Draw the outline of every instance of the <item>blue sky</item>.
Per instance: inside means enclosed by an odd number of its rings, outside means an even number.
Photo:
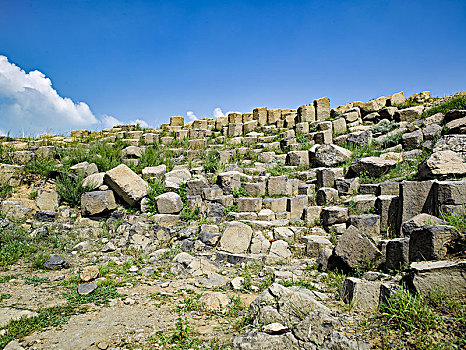
[[[0,0],[0,55],[5,56],[0,73],[0,129],[5,132],[32,134],[43,130],[60,131],[80,127],[99,128],[101,119],[110,116],[123,122],[143,120],[152,126],[167,122],[171,115],[186,115],[190,110],[198,117],[212,116],[214,110],[247,112],[258,106],[294,108],[323,96],[329,96],[334,106],[354,100],[365,100],[403,90],[406,95],[429,89],[433,95],[443,95],[466,90],[466,1],[273,1],[66,1],[46,1]],[[52,87],[41,91],[45,77],[51,80]],[[29,71],[40,71],[44,76],[36,75],[30,85]],[[20,81],[14,87],[10,84],[13,74]],[[71,98],[65,103],[56,99],[62,97]]]

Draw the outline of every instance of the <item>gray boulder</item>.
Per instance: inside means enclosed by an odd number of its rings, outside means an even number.
[[[121,163],[120,165],[106,172],[104,179],[104,182],[122,198],[125,202],[131,206],[136,206],[142,198],[148,194],[149,190],[149,184],[140,177],[127,166]]]

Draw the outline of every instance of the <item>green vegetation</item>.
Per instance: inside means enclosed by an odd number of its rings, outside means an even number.
[[[12,194],[13,190],[13,189],[10,185],[6,184],[2,184],[4,185],[0,185],[0,200],[2,200],[8,197]]]
[[[216,150],[210,150],[207,154],[203,160],[202,165],[206,173],[216,173],[220,168],[221,164],[219,158],[220,160],[219,152]]]
[[[37,248],[33,244],[32,240],[26,231],[26,230],[21,227],[15,227],[11,225],[2,230],[2,234],[0,236],[0,266],[8,266],[16,262],[19,258],[27,256],[36,252]]]
[[[36,174],[40,175],[44,177],[48,177],[51,171],[57,170],[56,165],[54,159],[48,158],[40,158],[33,161],[31,161],[25,164],[25,172],[31,174]]]
[[[399,127],[399,123],[393,121],[389,122],[388,121],[385,123],[380,122],[380,123],[372,127],[371,130],[372,133],[381,133],[385,134]]]
[[[422,117],[425,118],[429,117],[437,113],[441,113],[446,114],[449,110],[458,109],[466,109],[466,95],[459,95],[461,96],[454,97],[434,106],[422,114]]]
[[[464,337],[465,306],[466,299],[445,294],[437,289],[433,289],[426,295],[415,295],[405,291],[400,291],[390,296],[385,304],[381,306],[379,314],[374,318],[370,318],[363,327],[370,332],[372,337],[379,341],[378,347],[385,349],[413,349],[434,350],[441,349],[450,350],[466,347],[466,341]]]
[[[83,187],[83,183],[84,177],[81,175],[77,176],[73,176],[66,174],[61,174],[56,181],[56,189],[61,200],[67,203],[72,207],[79,207],[81,203],[81,195],[94,189],[94,186],[87,185]]]
[[[246,190],[243,186],[241,186],[237,189],[233,189],[231,192],[234,198],[245,197],[249,196],[248,192]]]
[[[28,285],[39,286],[44,283],[50,284],[50,281],[48,277],[40,277],[35,275],[31,277],[25,276],[24,279],[24,283]]]
[[[164,183],[162,179],[156,178],[153,182],[149,182],[150,190],[147,197],[149,201],[147,207],[149,212],[153,213],[157,213],[157,210],[156,197],[166,192],[164,185]]]

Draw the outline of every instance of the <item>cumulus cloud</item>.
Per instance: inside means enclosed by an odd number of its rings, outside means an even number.
[[[193,111],[187,111],[186,116],[187,114],[187,118],[191,121],[197,120],[198,119],[196,115],[195,115]]]
[[[140,124],[138,125],[142,128],[148,128],[149,126],[149,125],[145,120],[139,119],[135,119],[137,120],[132,120],[128,123],[130,124],[134,124],[135,125]]]
[[[109,115],[104,115],[101,120],[102,127],[105,128],[111,128],[115,126],[123,123],[114,117]]]
[[[0,55],[0,119],[5,130],[10,130],[16,135],[21,129],[26,133],[35,133],[47,131],[63,131],[75,128],[91,127],[99,123],[87,104],[83,102],[74,102],[69,98],[60,96],[52,86],[52,81],[39,71],[35,70],[28,73],[14,64],[9,62],[7,57]]]
[[[225,116],[223,113],[222,109],[219,107],[218,107],[214,109],[213,113],[213,117],[216,118],[217,118]]]

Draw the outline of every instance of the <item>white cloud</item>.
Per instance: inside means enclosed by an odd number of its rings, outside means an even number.
[[[11,131],[14,136],[23,130],[26,135],[49,131],[54,132],[61,132],[71,129],[92,127],[99,123],[87,104],[83,102],[74,103],[70,98],[62,98],[53,87],[51,80],[39,71],[35,70],[27,73],[15,64],[9,62],[7,57],[0,55],[0,120],[3,129]]]
[[[141,119],[135,119],[137,120],[132,120],[128,123],[130,124],[134,124],[135,125],[140,124],[138,125],[142,128],[148,128],[149,126],[149,124],[145,121]]]
[[[114,117],[109,115],[104,115],[101,120],[102,127],[105,128],[111,128],[115,126],[123,123]]]
[[[187,118],[191,121],[197,120],[198,119],[196,115],[195,115],[193,111],[187,111],[186,116],[187,114]]]
[[[215,119],[221,117],[226,116],[223,113],[222,109],[220,107],[216,107],[218,108],[215,108],[213,112],[213,116]]]

